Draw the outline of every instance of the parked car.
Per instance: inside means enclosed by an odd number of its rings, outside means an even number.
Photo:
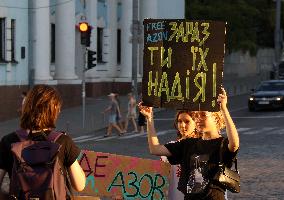
[[[256,90],[252,90],[253,92],[250,96],[248,100],[248,107],[250,111],[254,111],[259,109],[268,108],[276,109],[279,108],[284,108],[284,80],[270,80],[268,81],[264,81],[260,83]]]

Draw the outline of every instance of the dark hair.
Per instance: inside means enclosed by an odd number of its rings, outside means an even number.
[[[174,124],[174,128],[177,129],[177,140],[178,140],[182,138],[182,134],[178,131],[178,118],[180,114],[184,113],[188,114],[191,118],[193,118],[192,115],[193,114],[192,111],[186,110],[181,110],[177,112],[175,117]],[[202,136],[195,131],[194,135],[197,137],[201,137]]]
[[[50,86],[46,85],[37,85],[32,88],[32,90],[28,92],[25,102],[20,120],[20,124],[21,128],[25,129],[36,130],[42,130],[48,128],[55,128],[55,124],[61,108],[62,100],[57,90]]]

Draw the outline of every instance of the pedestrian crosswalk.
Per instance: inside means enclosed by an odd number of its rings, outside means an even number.
[[[238,129],[239,134],[242,135],[255,135],[259,134],[272,135],[276,135],[274,134],[280,135],[284,134],[284,130],[282,128],[278,127],[264,127],[259,129],[255,128],[248,128],[245,130],[240,130]]]
[[[257,128],[239,128],[237,129],[240,136],[241,135],[256,135],[260,134],[264,135],[262,134],[269,135],[276,135],[274,134],[280,135],[284,134],[284,130],[281,129],[283,128],[277,127],[264,127],[259,129]],[[224,134],[226,133],[224,132],[223,132]]]
[[[92,142],[99,141],[103,141],[115,139],[118,140],[126,140],[134,138],[146,138],[148,134],[144,133],[145,134],[138,133],[132,134],[134,133],[126,133],[125,135],[121,136],[114,134],[112,136],[104,138],[103,135],[90,134],[77,137],[74,137],[73,140],[76,143],[80,143],[89,142],[94,141]],[[272,135],[284,135],[284,129],[279,127],[265,127],[258,129],[256,128],[242,127],[237,129],[240,136],[241,135],[255,135],[259,134]],[[158,131],[157,134],[159,136],[165,135],[176,134],[176,129],[170,129],[166,130]],[[225,132],[222,133],[225,134]]]

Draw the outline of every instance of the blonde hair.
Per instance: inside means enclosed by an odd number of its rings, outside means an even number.
[[[225,123],[224,118],[221,111],[217,111],[219,112],[212,112],[212,116],[215,117],[216,125],[218,130],[221,130],[225,128]]]
[[[217,111],[219,112],[210,112],[212,117],[214,117],[216,124],[216,126],[219,131],[225,128],[225,121],[221,111]],[[194,120],[198,118],[200,113],[200,112],[204,112],[202,111],[191,111],[191,115],[193,119]]]

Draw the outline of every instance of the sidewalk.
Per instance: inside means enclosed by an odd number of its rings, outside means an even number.
[[[109,103],[109,99],[106,95],[105,97],[93,98],[86,98],[85,115],[85,125],[83,129],[83,110],[81,105],[76,107],[69,108],[62,110],[57,121],[56,129],[59,130],[68,132],[71,136],[75,134],[76,135],[82,135],[94,132],[101,129],[106,128],[108,120],[108,114],[102,114],[105,108],[107,108]],[[11,120],[0,122],[0,138],[7,134],[12,132],[19,128],[19,117]],[[128,100],[127,96],[120,96],[121,109],[123,117],[125,117],[127,110],[127,106]]]
[[[95,134],[95,131],[103,129],[107,127],[108,114],[103,115],[101,112],[108,106],[109,100],[107,96],[96,98],[86,98],[85,119],[85,125],[83,129],[83,117],[82,110],[83,110],[81,105],[79,106],[62,110],[58,120],[56,129],[59,130],[68,132],[68,134],[72,135],[82,135],[91,134],[91,133]],[[0,122],[0,138],[7,134],[12,132],[19,128],[19,118],[8,120],[9,121]],[[246,107],[247,103],[246,101],[240,101],[240,99],[243,99],[243,96],[249,96],[245,93],[244,95],[230,96],[228,105],[230,109],[235,108],[241,108]],[[128,100],[127,96],[120,96],[121,109],[123,117],[125,117],[127,112],[127,106]],[[161,110],[157,109],[156,111]]]
[[[78,136],[79,135],[84,135],[92,133],[95,134],[96,131],[106,128],[108,123],[108,114],[102,114],[103,111],[108,107],[109,103],[109,98],[106,96],[96,98],[86,98],[85,117],[85,126],[83,129],[83,110],[81,105],[76,107],[70,108],[65,109],[61,111],[59,118],[57,121],[56,129],[68,132],[71,137],[74,135]],[[19,117],[11,120],[0,122],[0,140],[4,136],[14,131],[19,128]],[[119,96],[120,101],[121,111],[124,118],[127,112],[128,98],[127,96]],[[3,191],[8,191],[9,185],[9,179],[7,175],[6,175],[3,182],[2,187]]]
[[[107,96],[106,97],[94,98],[90,98],[86,99],[85,124],[85,128],[83,128],[82,121],[82,106],[75,107],[66,109],[62,111],[59,118],[57,122],[57,130],[67,131],[71,136],[74,135],[78,136],[79,135],[96,134],[96,131],[106,128],[107,124],[108,115],[104,115],[100,113],[108,106],[109,100]],[[19,119],[17,118],[4,122],[0,122],[0,139],[5,135],[14,131],[19,127]],[[230,110],[234,109],[235,110],[242,109],[247,107],[247,101],[242,101],[249,94],[242,94],[244,95],[230,96],[228,106]],[[120,96],[120,101],[122,113],[125,118],[127,110],[127,105],[128,101],[127,96]],[[6,176],[2,186],[6,192],[8,189],[9,180],[7,176]],[[162,110],[164,109],[156,109],[156,111]]]

